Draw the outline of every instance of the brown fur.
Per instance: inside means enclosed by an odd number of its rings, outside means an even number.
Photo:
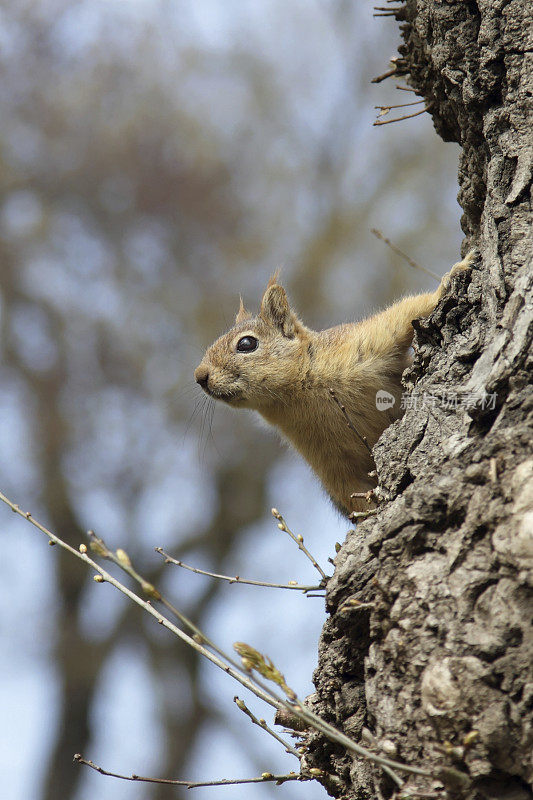
[[[235,326],[216,341],[207,351],[194,376],[208,394],[233,406],[254,409],[281,432],[310,464],[335,504],[341,511],[366,510],[369,503],[350,494],[372,489],[376,482],[367,475],[374,467],[370,452],[350,428],[328,390],[333,389],[359,433],[365,436],[371,448],[386,427],[400,416],[401,376],[409,361],[408,351],[413,337],[412,319],[429,315],[447,288],[452,274],[470,267],[474,257],[470,254],[446,275],[435,292],[406,297],[385,310],[361,322],[342,325],[319,332],[312,331],[303,324],[289,305],[285,291],[277,282],[277,274],[269,283],[262,299],[259,315],[253,318],[241,303]],[[376,393],[383,389],[395,398],[395,404],[386,410],[376,408]],[[244,336],[253,336],[260,342],[253,352],[238,352],[237,342]]]

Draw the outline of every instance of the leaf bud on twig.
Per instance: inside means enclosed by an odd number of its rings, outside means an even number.
[[[160,600],[161,596],[157,589],[153,585],[147,581],[142,581],[141,586],[144,593],[149,597],[155,600]]]
[[[121,548],[116,549],[116,555],[121,565],[128,567],[132,567],[131,560],[126,552]]]

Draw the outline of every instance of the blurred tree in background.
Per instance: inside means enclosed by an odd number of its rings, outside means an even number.
[[[91,526],[112,545],[126,548],[142,572],[169,587],[187,613],[230,642],[244,637],[231,623],[235,618],[258,632],[255,644],[298,674],[291,682],[309,685],[322,611],[312,603],[246,591],[163,570],[154,545],[214,571],[245,569],[255,577],[279,577],[279,543],[265,518],[274,503],[308,532],[314,548],[327,557],[345,526],[313,492],[309,474],[245,415],[204,407],[191,377],[204,347],[231,321],[240,291],[251,306],[280,263],[294,302],[311,326],[351,319],[407,290],[432,285],[419,273],[413,273],[369,234],[370,226],[380,227],[408,252],[435,271],[444,272],[457,257],[459,237],[455,199],[456,149],[442,147],[426,117],[372,129],[373,105],[404,100],[393,88],[369,84],[395,52],[396,28],[372,19],[372,7],[350,2],[213,2],[21,0],[0,5],[1,316],[0,477],[2,489],[43,518],[74,547]],[[1,614],[4,646],[2,704],[6,712],[0,769],[10,797],[60,798],[181,796],[174,789],[113,783],[71,765],[73,752],[100,753],[110,768],[178,777],[238,776],[273,768],[271,746],[225,716],[234,689],[228,681],[223,703],[211,671],[107,589],[94,589],[83,568],[65,553],[45,549],[21,523],[2,517]],[[320,786],[223,790],[233,797],[324,796]],[[288,655],[284,642],[293,641],[300,630],[303,651]],[[282,559],[298,561],[287,543]]]

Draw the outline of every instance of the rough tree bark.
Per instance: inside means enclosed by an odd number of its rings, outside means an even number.
[[[379,514],[356,526],[340,550],[326,596],[330,617],[322,633],[313,707],[357,740],[373,734],[375,748],[401,761],[430,768],[434,777],[408,779],[408,789],[429,797],[522,800],[533,797],[533,493],[531,355],[532,304],[530,263],[531,127],[527,104],[531,97],[531,6],[523,0],[409,0],[396,11],[403,37],[398,68],[428,104],[439,136],[461,143],[459,181],[465,238],[463,254],[475,246],[482,254],[471,275],[461,275],[430,319],[416,324],[415,362],[406,376],[406,390],[434,396],[444,389],[461,397],[458,408],[420,403],[386,431],[374,450],[384,504]],[[395,784],[377,768],[350,756],[317,735],[309,735],[309,762],[341,778],[343,786],[328,791],[344,798],[386,798],[394,795]],[[496,393],[495,408],[479,403],[467,409],[464,400]],[[349,598],[372,604],[371,608],[345,604]]]

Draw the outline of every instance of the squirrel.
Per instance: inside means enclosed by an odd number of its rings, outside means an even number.
[[[335,506],[343,513],[368,510],[371,495],[363,496],[376,487],[376,480],[368,474],[375,469],[371,449],[386,427],[401,416],[401,376],[410,361],[409,349],[413,338],[412,319],[429,315],[449,287],[452,275],[470,268],[475,255],[472,251],[443,277],[436,291],[406,297],[371,317],[358,322],[343,324],[320,331],[314,331],[305,326],[290,305],[277,273],[271,278],[263,295],[258,316],[253,316],[245,308],[241,297],[235,325],[209,347],[195,373],[195,380],[209,396],[233,407],[253,409],[278,430],[307,461],[321,481]]]

